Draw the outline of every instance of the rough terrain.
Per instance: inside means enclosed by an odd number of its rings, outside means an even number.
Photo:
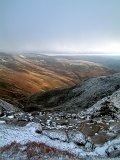
[[[16,108],[16,109],[8,103],[7,103],[2,100],[0,104],[0,140],[1,138],[0,145],[1,149],[0,150],[2,159],[9,159],[11,160],[15,158],[17,160],[21,158],[24,160],[31,159],[64,159],[68,160],[73,159],[84,159],[88,160],[97,159],[120,158],[120,96],[120,74],[116,74],[109,76],[105,76],[88,80],[82,83],[82,84],[70,89],[68,95],[67,93],[63,104],[63,99],[59,107],[63,105],[64,110],[54,110],[42,111],[41,108],[36,108],[39,109],[29,112],[25,112]],[[74,108],[78,109],[78,112],[71,110],[65,110],[65,107],[69,104],[71,109],[74,104]],[[84,99],[83,107],[79,110],[78,102],[81,106],[81,97],[86,99]],[[71,92],[71,96],[76,95],[73,98],[66,100],[70,95]],[[12,111],[11,113],[8,109],[10,105]],[[56,101],[55,97],[52,99]],[[91,103],[87,104],[89,100]],[[44,145],[44,152],[42,149]]]

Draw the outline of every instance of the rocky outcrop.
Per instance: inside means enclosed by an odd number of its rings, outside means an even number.
[[[74,131],[70,130],[72,131],[68,130],[70,131],[60,130],[43,130],[42,134],[45,135],[54,140],[58,140],[66,142],[73,142],[78,145],[80,146],[84,146],[86,144],[86,140],[87,140],[84,134],[79,131],[73,130]]]
[[[21,110],[11,104],[5,101],[0,99],[0,110],[3,114],[3,112],[8,113],[14,113],[18,111],[19,111]]]
[[[42,134],[43,134],[54,140],[58,140],[66,142],[68,142],[68,138],[66,132],[61,130],[43,130]]]
[[[84,146],[86,142],[86,138],[84,134],[83,134],[79,131],[68,131],[68,140],[71,142],[77,143],[75,144],[82,146],[83,144]]]
[[[27,124],[26,127],[28,127],[29,132],[32,133],[36,133],[34,132],[41,133],[42,133],[42,127],[40,123],[37,123],[31,122]]]
[[[86,110],[84,114],[89,116],[93,118],[96,117],[104,116],[106,115],[110,116],[115,119],[115,118],[118,119],[120,118],[119,116],[120,112],[120,89],[117,89],[119,90],[115,92],[110,96],[105,97],[99,101],[91,107],[90,108]]]
[[[120,156],[120,143],[119,143],[109,146],[106,150],[106,154],[107,152],[108,157],[113,158]]]

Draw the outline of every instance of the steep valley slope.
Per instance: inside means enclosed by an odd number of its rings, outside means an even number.
[[[96,78],[92,78],[84,81],[78,85],[75,86],[67,89],[63,89],[59,90],[58,89],[46,92],[47,93],[37,93],[31,96],[26,99],[22,99],[26,111],[31,111],[35,110],[44,111],[59,111],[72,112],[78,112],[78,110],[82,110],[83,109],[88,108],[102,98],[110,95],[115,91],[120,88],[120,73],[117,73],[112,75],[106,76],[101,76]]]
[[[102,75],[107,75],[112,73],[114,72],[110,69],[106,67],[96,63],[85,61],[72,61],[72,62],[68,60],[67,61],[59,60],[56,59],[45,55],[37,54],[30,54],[16,55],[12,54],[0,53],[0,97],[3,99],[13,103],[18,103],[18,100],[28,96],[37,92],[43,92],[54,89],[59,88],[67,88],[75,85],[79,83],[83,80],[87,79],[91,77],[96,77]]]

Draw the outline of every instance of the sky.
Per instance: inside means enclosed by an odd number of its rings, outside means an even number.
[[[102,53],[106,54],[110,53],[115,54],[120,54],[120,0],[0,0],[0,51],[15,52],[27,52],[40,51],[51,52],[86,53]]]

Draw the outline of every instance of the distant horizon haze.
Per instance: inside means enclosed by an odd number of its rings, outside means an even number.
[[[10,51],[12,52],[8,51],[0,51],[0,53],[11,54],[19,55],[32,54],[36,54],[40,55],[38,54],[42,55],[53,56],[113,56],[118,57],[116,56],[120,57],[120,53],[106,53],[102,52],[104,53],[100,52],[82,52],[84,53],[80,52],[62,52],[48,51]]]

